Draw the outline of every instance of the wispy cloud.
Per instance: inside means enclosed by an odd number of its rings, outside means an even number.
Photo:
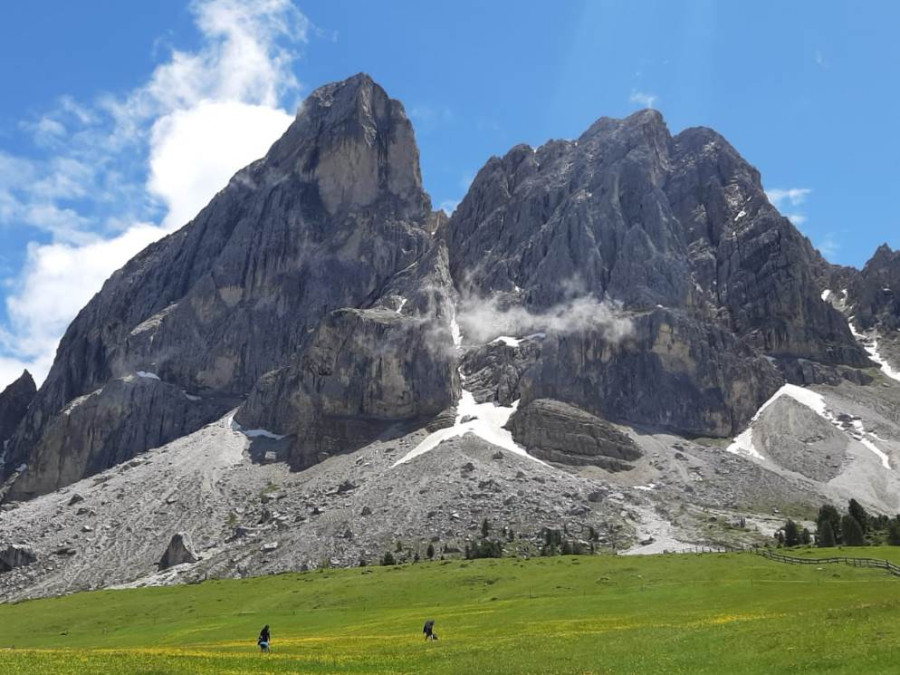
[[[772,205],[779,209],[785,206],[798,206],[804,203],[808,195],[812,192],[812,188],[798,188],[775,188],[770,190],[766,190],[766,194]]]
[[[629,98],[629,102],[637,104],[645,108],[654,108],[655,104],[658,99],[658,96],[654,94],[642,91],[632,90]]]
[[[794,188],[774,188],[766,191],[767,197],[772,205],[780,211],[784,217],[788,218],[796,227],[800,227],[808,221],[807,215],[800,210],[807,198],[812,192],[812,188]]]
[[[62,96],[56,108],[22,124],[34,140],[34,152],[25,157],[0,152],[0,227],[33,227],[36,241],[28,247],[25,265],[19,276],[2,281],[11,291],[6,300],[8,324],[0,326],[0,389],[27,365],[39,379],[45,376],[62,333],[75,314],[110,274],[138,251],[191,219],[238,169],[262,155],[293,119],[283,102],[297,96],[300,86],[292,69],[297,50],[315,30],[290,0],[194,0],[190,7],[203,42],[191,52],[172,49],[143,85],[121,95],[105,95],[89,103]]]

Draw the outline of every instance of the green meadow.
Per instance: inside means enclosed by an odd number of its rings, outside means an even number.
[[[579,673],[900,673],[900,580],[881,571],[834,565],[787,565],[749,553],[633,557],[594,556],[430,562],[404,566],[327,570],[240,580],[213,581],[188,586],[93,592],[0,606],[0,672],[137,674],[192,673]],[[831,550],[831,555],[859,555],[897,559],[897,548]],[[266,622],[272,629],[272,653],[260,655],[254,638]],[[420,629],[427,618],[434,618],[438,642],[424,642]]]

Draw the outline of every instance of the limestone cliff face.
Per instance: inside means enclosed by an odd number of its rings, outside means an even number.
[[[0,457],[2,457],[6,442],[12,435],[25,414],[28,407],[37,392],[35,383],[30,373],[26,370],[21,377],[11,384],[0,393]]]
[[[816,255],[808,241],[767,202],[757,173],[721,136],[706,128],[689,129],[672,138],[658,112],[647,110],[622,120],[600,119],[576,141],[553,141],[537,149],[519,145],[502,158],[492,158],[479,173],[448,227],[452,274],[463,289],[483,295],[498,291],[515,291],[527,307],[547,307],[565,298],[573,285],[594,295],[621,302],[626,309],[644,310],[659,306],[689,310],[705,320],[715,320],[764,353],[861,366],[868,362],[838,312],[821,300],[816,278]]]
[[[536,149],[521,145],[486,163],[451,219],[433,211],[423,188],[414,133],[401,105],[364,74],[313,91],[284,135],[263,158],[244,169],[184,228],[149,247],[116,272],[70,325],[44,386],[0,401],[0,440],[6,440],[0,478],[9,499],[26,498],[56,489],[193,431],[237,407],[236,422],[286,436],[290,462],[297,469],[400,432],[445,424],[464,384],[479,402],[521,403],[509,427],[537,455],[556,461],[624,469],[637,452],[611,423],[724,438],[736,434],[783,381],[865,381],[859,369],[871,365],[840,312],[821,298],[823,280],[836,274],[766,199],[758,173],[720,136],[708,129],[688,129],[672,137],[658,112],[643,111],[621,120],[601,118],[575,141],[552,141]],[[863,273],[845,274],[859,300],[859,322],[899,316],[894,303],[872,284],[900,293],[887,251]],[[532,329],[492,343],[510,315]],[[475,307],[459,349],[454,320]]]
[[[709,129],[689,129],[673,137],[656,111],[642,111],[622,120],[602,118],[575,141],[552,141],[536,149],[519,145],[502,158],[492,158],[480,172],[446,228],[452,273],[461,293],[483,298],[501,293],[506,307],[541,313],[577,295],[615,303],[633,325],[633,335],[613,341],[601,330],[574,330],[548,335],[533,366],[519,374],[524,401],[540,398],[559,399],[617,421],[698,435],[728,436],[744,426],[757,409],[796,368],[779,372],[763,356],[791,365],[802,359],[827,365],[869,366],[868,358],[853,337],[842,315],[821,299],[817,281],[817,255],[805,238],[767,202],[758,174],[724,139]]]
[[[397,431],[422,426],[446,408],[454,405],[459,393],[458,361],[450,329],[452,283],[448,273],[446,249],[439,243],[430,254],[392,279],[375,305],[359,309],[347,308],[334,311],[324,320],[311,343],[294,362],[263,377],[235,418],[241,425],[254,428],[262,427],[291,437],[290,461],[295,468],[305,468],[333,454],[350,451]]]
[[[13,488],[12,497],[25,497],[50,490],[141,451],[191,431],[229,410],[268,371],[285,365],[312,342],[321,321],[336,309],[373,304],[391,279],[420,260],[431,249],[433,221],[429,199],[423,191],[413,130],[402,108],[366,75],[320,88],[307,99],[290,128],[265,157],[237,173],[230,182],[190,224],[142,252],[112,276],[68,329],[49,377],[10,444],[4,475],[21,462],[32,468]],[[155,375],[167,387],[158,387],[151,406],[121,383],[139,372]],[[99,417],[90,405],[66,409],[73,400],[99,392],[97,401],[110,402]],[[154,433],[127,431],[136,423]],[[67,469],[53,469],[63,457]]]

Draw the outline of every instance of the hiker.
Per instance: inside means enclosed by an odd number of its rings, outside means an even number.
[[[437,640],[438,636],[433,632],[434,620],[429,619],[425,622],[423,630],[424,635],[426,640]]]
[[[270,634],[269,626],[267,623],[262,629],[260,633],[258,638],[257,643],[260,648],[261,652],[265,653],[269,652]]]

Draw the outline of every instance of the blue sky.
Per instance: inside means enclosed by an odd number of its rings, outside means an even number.
[[[773,199],[832,261],[860,266],[882,241],[900,247],[894,195],[900,193],[900,141],[894,130],[900,77],[900,5],[889,2],[577,2],[365,2],[361,0],[144,0],[139,2],[34,0],[5,6],[0,27],[0,341],[0,387],[26,365],[44,376],[60,333],[105,277],[138,249],[189,219],[238,167],[258,156],[286,125],[302,98],[318,85],[365,70],[405,105],[417,131],[426,187],[436,205],[453,206],[485,159],[517,144],[575,137],[599,116],[621,116],[649,104],[661,110],[673,132],[700,124],[718,129],[760,171]]]

